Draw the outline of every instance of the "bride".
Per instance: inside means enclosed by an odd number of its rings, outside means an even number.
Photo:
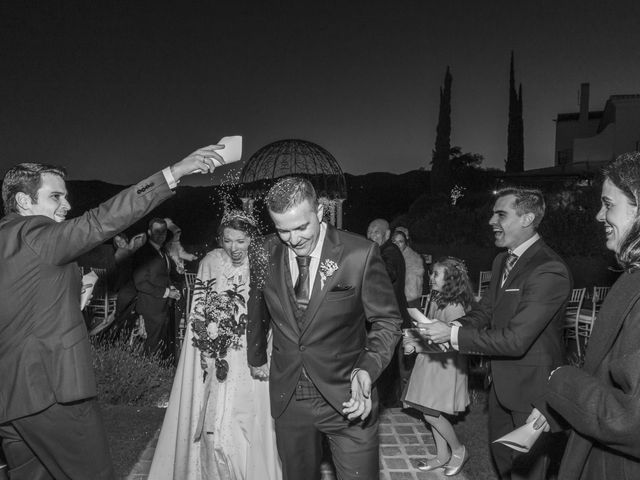
[[[246,307],[249,291],[249,255],[251,239],[257,232],[255,219],[240,211],[233,211],[225,214],[218,230],[219,238],[223,248],[210,251],[200,263],[189,321],[167,409],[149,475],[154,480],[279,480],[283,477],[276,448],[273,420],[270,414],[268,383],[251,377],[246,355]],[[207,322],[212,316],[205,305],[212,305],[211,298],[233,303],[235,309],[233,334],[223,337],[225,331],[224,320]],[[224,338],[228,339],[226,353],[218,351],[217,362],[212,349]],[[208,352],[204,354],[194,343]]]

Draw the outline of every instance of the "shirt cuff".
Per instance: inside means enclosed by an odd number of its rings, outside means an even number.
[[[167,298],[168,297],[170,292],[170,288],[166,288],[165,292],[163,296],[163,298]]]
[[[350,381],[352,382],[355,376],[361,369],[362,368],[356,368],[352,371]]]
[[[171,167],[167,167],[162,170],[162,172],[169,187],[172,190],[176,188],[179,182],[176,180],[171,172]]]
[[[460,325],[451,324],[451,337],[450,341],[452,346],[455,350],[459,351],[458,338],[458,330],[459,332]]]

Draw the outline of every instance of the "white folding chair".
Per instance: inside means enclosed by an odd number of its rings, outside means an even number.
[[[91,299],[86,307],[92,318],[92,328],[90,334],[95,334],[107,327],[111,322],[115,314],[117,298],[117,293],[113,293],[109,292],[107,281],[107,272],[105,268],[94,268],[90,268],[97,274],[98,278]]]
[[[479,271],[478,291],[477,296],[478,299],[482,298],[483,294],[488,290],[492,276],[492,271]]]
[[[584,340],[584,348],[586,348],[593,326],[595,322],[601,306],[611,287],[602,287],[594,286],[591,301],[591,311],[588,313],[579,313],[577,321],[577,341],[579,342],[581,336]]]
[[[581,358],[581,348],[578,333],[578,319],[583,302],[586,290],[586,288],[581,288],[579,289],[573,289],[571,296],[565,310],[565,319],[563,327],[564,338],[566,344],[570,339],[574,339],[576,342],[578,358]]]

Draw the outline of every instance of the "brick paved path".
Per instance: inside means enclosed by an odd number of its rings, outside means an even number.
[[[385,410],[380,417],[380,459],[381,463],[380,480],[436,480],[446,478],[441,469],[434,472],[421,472],[415,466],[417,461],[435,455],[435,448],[432,436],[421,420],[403,412],[398,408]],[[158,432],[151,441],[128,476],[126,480],[153,480],[148,478],[148,473],[155,448]],[[323,480],[330,480],[335,479],[334,473],[323,467]],[[455,477],[447,477],[457,480],[467,480],[464,471]]]

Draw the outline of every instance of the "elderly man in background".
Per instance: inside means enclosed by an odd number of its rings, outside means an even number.
[[[420,307],[420,300],[423,291],[424,275],[425,271],[424,262],[421,256],[408,245],[409,241],[408,231],[402,227],[397,227],[392,237],[392,242],[397,245],[401,252],[405,261],[405,296],[409,307]]]
[[[406,268],[404,258],[399,248],[391,240],[391,231],[388,221],[380,218],[372,221],[369,225],[367,231],[367,238],[379,245],[382,258],[391,281],[402,319],[402,328],[411,328],[411,322],[407,310],[407,301],[405,295],[405,284]],[[386,407],[398,406],[403,389],[410,376],[411,371],[409,365],[405,364],[405,358],[401,343],[396,347],[396,353],[388,367],[383,373],[379,381],[381,402]]]

